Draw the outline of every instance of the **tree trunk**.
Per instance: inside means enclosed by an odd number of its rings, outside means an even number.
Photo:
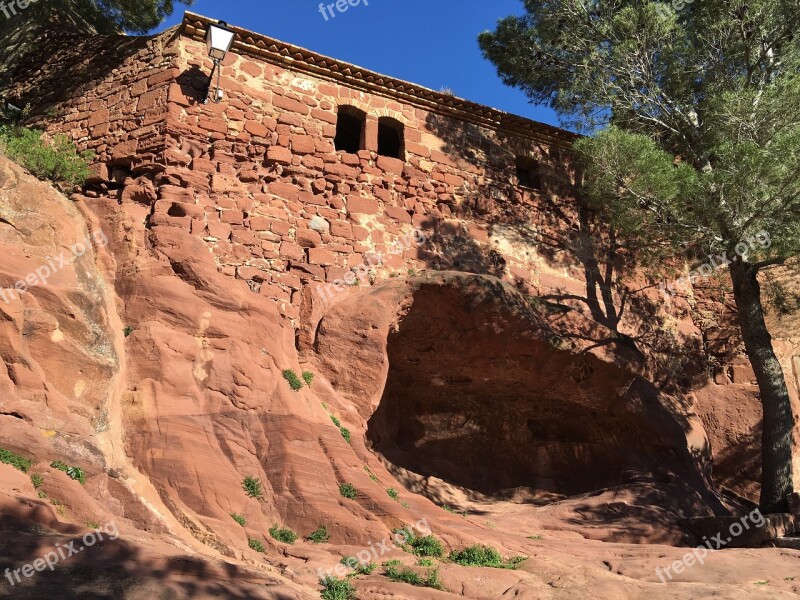
[[[765,323],[756,268],[750,264],[738,261],[730,265],[734,295],[739,315],[739,320],[746,351],[756,376],[759,388],[763,414],[762,427],[762,473],[760,507],[763,514],[788,511],[787,497],[792,491],[792,434],[794,422],[788,390],[782,368],[773,350],[772,340]]]

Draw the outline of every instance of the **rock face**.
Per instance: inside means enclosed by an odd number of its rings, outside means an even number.
[[[0,92],[35,104],[33,122],[97,152],[87,188],[69,200],[0,157],[0,353],[0,447],[32,461],[28,475],[0,462],[0,572],[21,568],[54,547],[111,524],[119,535],[47,572],[8,583],[15,598],[52,596],[318,598],[320,572],[335,573],[342,556],[363,555],[377,563],[396,558],[427,576],[432,569],[388,540],[397,527],[429,528],[447,552],[477,543],[494,545],[505,556],[529,556],[516,570],[438,565],[443,592],[390,581],[381,570],[353,580],[360,598],[502,597],[607,598],[763,597],[767,580],[771,597],[795,597],[798,551],[770,549],[715,552],[701,568],[664,570],[687,553],[679,520],[743,509],[747,502],[718,497],[720,483],[751,498],[757,491],[758,399],[740,348],[728,292],[705,281],[665,304],[643,277],[607,248],[605,233],[574,197],[566,133],[375,74],[245,31],[222,67],[226,102],[202,104],[196,98],[210,68],[199,41],[209,20],[189,13],[180,29],[149,38],[46,37],[38,54],[19,58]],[[362,110],[364,148],[354,154],[334,147],[340,111]],[[793,316],[772,317],[786,371],[796,376],[798,345]],[[378,154],[378,130],[386,118],[403,125],[405,160]],[[513,177],[518,154],[540,161],[542,190],[521,190]],[[275,525],[293,529],[302,539],[290,546],[268,533]],[[85,485],[51,465],[55,460],[84,471]],[[319,544],[303,539],[324,526],[329,539]]]
[[[2,306],[6,395],[0,417],[0,446],[30,459],[38,484],[13,467],[0,463],[0,530],[0,570],[21,568],[57,545],[83,539],[96,526],[120,534],[55,568],[14,583],[14,597],[91,593],[140,599],[170,592],[178,597],[316,598],[318,569],[335,569],[340,557],[367,551],[378,562],[396,557],[411,565],[415,559],[387,541],[393,528],[415,524],[430,528],[447,550],[487,542],[505,554],[530,556],[516,571],[441,565],[443,587],[475,599],[558,590],[562,597],[635,598],[649,592],[679,598],[683,588],[662,587],[654,568],[682,557],[686,549],[609,543],[600,540],[678,542],[677,518],[715,510],[703,471],[707,453],[701,427],[685,406],[654,389],[635,372],[642,356],[610,344],[589,349],[610,332],[578,315],[549,314],[531,307],[516,290],[491,277],[446,272],[348,289],[329,308],[316,308],[313,295],[307,298],[310,345],[295,346],[294,329],[270,301],[219,272],[207,251],[190,233],[176,227],[146,228],[136,205],[75,197],[71,202],[1,158],[3,205],[2,241],[10,259],[2,264],[2,282],[7,287],[89,235],[91,247],[42,285],[33,285]],[[734,551],[691,573],[672,575],[694,592],[715,591],[732,598],[756,597],[751,579],[775,580],[773,595],[792,594],[795,550]],[[452,594],[390,582],[378,571],[354,581],[360,598],[379,598],[390,592],[413,599]],[[331,537],[327,543],[280,544],[266,532],[276,522],[305,536],[324,524]],[[295,393],[281,375],[285,369],[314,372],[313,385]],[[47,465],[55,459],[85,470],[85,486]],[[248,498],[241,485],[247,475],[262,480],[263,499]],[[541,502],[598,485],[607,488],[540,507]],[[351,483],[358,492],[353,500],[339,494],[340,483]],[[545,414],[567,444],[536,422]],[[482,346],[494,358],[468,369]],[[463,404],[470,421],[457,423],[453,402]],[[350,430],[350,444],[331,421],[331,413]],[[466,517],[443,511],[444,501],[468,512]],[[581,331],[594,341],[564,338],[567,330]],[[491,369],[497,389],[488,388],[480,374]],[[609,433],[605,437],[585,415],[593,413]],[[263,542],[265,555],[249,549],[248,538]],[[245,528],[236,523],[230,513],[245,516]]]
[[[430,273],[424,277],[381,285],[338,302],[321,321],[312,347],[321,372],[353,402],[367,421],[367,436],[375,449],[396,466],[489,496],[508,494],[514,488],[569,495],[617,485],[638,478],[666,482],[674,478],[698,482],[704,465],[694,460],[708,450],[700,421],[676,400],[662,394],[636,374],[636,354],[605,347],[602,351],[587,341],[556,334],[548,314],[535,311],[517,290],[492,277],[452,273]],[[578,317],[570,324],[576,333],[592,331],[610,339],[613,333]]]

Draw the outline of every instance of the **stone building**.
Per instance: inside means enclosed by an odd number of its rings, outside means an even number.
[[[570,268],[552,270],[532,251],[531,242],[553,213],[540,205],[568,194],[573,175],[565,152],[574,134],[358,67],[236,27],[236,41],[222,64],[221,81],[225,96],[221,103],[201,103],[212,67],[204,42],[210,19],[187,12],[181,26],[151,38],[45,35],[40,49],[0,86],[0,94],[18,104],[33,106],[33,123],[52,133],[63,133],[96,155],[89,193],[130,203],[152,227],[168,224],[188,229],[204,240],[223,273],[248,281],[252,290],[278,301],[287,317],[298,317],[304,283],[328,283],[324,295],[369,278],[396,276],[411,270],[452,268],[500,275],[525,287],[563,283],[565,289],[581,289],[582,273]],[[65,76],[76,83],[65,90]]]

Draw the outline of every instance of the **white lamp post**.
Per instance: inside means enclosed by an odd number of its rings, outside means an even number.
[[[214,61],[214,67],[209,77],[209,82],[204,96],[203,103],[207,103],[213,77],[215,69],[217,72],[217,83],[214,95],[214,102],[219,103],[222,99],[223,93],[220,87],[221,61],[224,59],[231,47],[235,37],[235,32],[227,26],[227,22],[220,21],[216,24],[210,24],[208,28],[206,39],[209,57]]]

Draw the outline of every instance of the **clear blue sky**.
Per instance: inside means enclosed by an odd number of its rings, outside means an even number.
[[[521,91],[503,86],[492,64],[483,58],[477,44],[477,36],[481,31],[493,28],[499,18],[523,12],[521,0],[369,0],[369,5],[360,4],[325,20],[319,10],[320,0],[196,0],[189,10],[260,33],[388,75],[410,81],[434,89],[451,88],[457,96],[550,124],[558,125],[557,117],[549,108],[531,105]],[[186,5],[175,3],[176,12],[165,24],[170,26],[180,22]]]

